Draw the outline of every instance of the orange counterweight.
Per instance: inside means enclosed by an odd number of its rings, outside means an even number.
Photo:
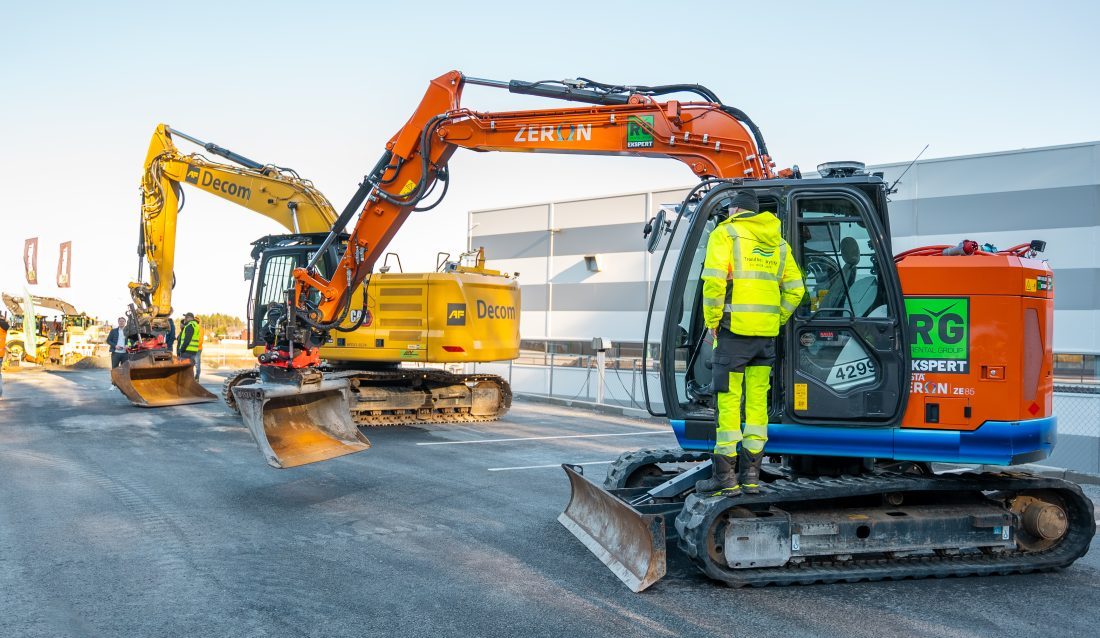
[[[897,263],[908,315],[911,356],[911,382],[909,402],[902,423],[902,427],[971,431],[988,421],[1016,421],[1046,417],[1052,414],[1053,374],[1053,273],[1045,261],[1009,255],[982,255],[966,256],[908,256]]]

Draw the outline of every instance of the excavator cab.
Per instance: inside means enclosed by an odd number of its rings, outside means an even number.
[[[351,388],[348,379],[326,378],[319,370],[305,376],[294,376],[289,372],[262,365],[258,377],[240,382],[232,390],[236,404],[244,421],[268,464],[277,468],[289,468],[350,454],[368,449],[371,444],[359,431],[351,416]],[[250,346],[262,352],[264,342],[260,336],[276,327],[271,324],[284,318],[280,310],[286,306],[286,291],[293,285],[292,270],[307,265],[316,253],[326,234],[304,234],[289,236],[268,236],[254,242],[251,294],[249,298]],[[323,274],[330,272],[342,247],[342,241],[331,247],[318,263]]]
[[[885,207],[878,178],[836,180],[771,180],[755,186],[763,210],[773,210],[783,223],[784,233],[803,272],[807,288],[801,304],[781,331],[777,346],[780,364],[772,371],[770,421],[810,425],[838,424],[874,427],[897,425],[904,411],[908,378],[904,303],[897,271],[893,268]],[[713,449],[715,434],[713,402],[709,391],[712,365],[710,337],[702,322],[701,273],[708,234],[724,217],[729,194],[744,186],[723,185],[711,189],[681,224],[688,224],[676,260],[669,287],[681,292],[670,297],[665,314],[660,349],[662,363],[661,383],[664,409],[685,449],[707,451]]]
[[[685,454],[667,460],[704,459],[716,440],[715,395],[712,389],[713,343],[702,317],[701,276],[709,234],[726,216],[732,194],[749,187],[756,192],[763,210],[773,211],[782,222],[784,235],[804,273],[808,289],[802,303],[780,334],[776,348],[780,363],[772,372],[769,414],[770,430],[769,453],[835,455],[858,439],[864,427],[888,434],[901,420],[907,395],[907,345],[901,289],[890,251],[885,196],[879,178],[869,177],[838,180],[761,180],[749,186],[717,179],[700,185],[681,205],[667,209],[675,218],[649,224],[651,253],[668,233],[657,268],[656,289],[671,291],[666,299],[651,298],[647,342],[660,304],[665,304],[659,344],[646,345],[642,352],[660,352],[661,405],[646,397],[651,414],[667,417]],[[683,508],[682,493],[710,473],[709,463],[702,463],[668,483],[676,473],[667,473],[644,487],[593,483],[576,467],[564,467],[571,483],[571,500],[559,520],[635,592],[646,588],[665,574],[667,519]],[[830,450],[831,437],[792,436],[785,440],[770,431],[785,425],[844,425],[835,448]]]

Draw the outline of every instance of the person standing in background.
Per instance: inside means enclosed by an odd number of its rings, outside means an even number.
[[[119,317],[117,327],[112,329],[108,335],[107,339],[107,343],[111,351],[111,365],[112,369],[117,368],[126,358],[126,338],[124,331],[126,320],[124,317]]]
[[[6,357],[6,350],[7,332],[10,328],[10,325],[7,320],[6,313],[0,313],[0,399],[3,395],[3,388],[2,371],[3,363]]]
[[[203,329],[191,312],[184,313],[181,331],[177,347],[177,356],[192,361],[195,371],[195,378],[198,379],[201,371],[201,353],[203,342]]]

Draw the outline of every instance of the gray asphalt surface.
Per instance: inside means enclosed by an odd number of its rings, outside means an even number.
[[[0,636],[586,636],[1002,636],[1029,635],[1094,636],[1100,623],[1100,552],[1096,548],[1067,571],[1038,575],[736,590],[709,582],[689,565],[674,561],[667,578],[642,594],[633,594],[555,520],[568,499],[568,482],[556,463],[609,461],[628,448],[671,446],[675,440],[660,424],[519,401],[505,422],[464,427],[387,428],[366,432],[375,446],[366,452],[315,466],[280,471],[266,467],[244,428],[219,403],[148,411],[132,407],[110,386],[106,371],[81,372],[4,374],[5,392],[0,407]],[[624,433],[620,436],[435,445],[449,441]],[[602,477],[605,465],[588,465],[588,472]]]

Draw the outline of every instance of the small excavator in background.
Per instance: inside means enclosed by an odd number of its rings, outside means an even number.
[[[681,161],[701,180],[669,218],[661,213],[649,223],[651,253],[668,234],[648,313],[665,304],[659,349],[663,410],[650,412],[668,419],[681,448],[628,452],[613,464],[601,486],[575,466],[563,466],[571,484],[571,499],[559,521],[636,592],[663,578],[670,541],[711,578],[737,586],[1016,573],[1063,568],[1087,552],[1095,529],[1092,503],[1074,483],[1013,472],[934,475],[933,462],[1011,465],[1044,459],[1053,449],[1058,424],[1053,412],[1053,276],[1039,240],[1000,251],[928,249],[892,256],[885,181],[854,161],[819,166],[822,179],[803,179],[797,167],[776,172],[760,131],[750,118],[701,85],[626,86],[584,80],[508,82],[471,78],[454,70],[435,79],[405,126],[392,139],[310,261],[292,270],[294,285],[284,304],[269,309],[257,383],[233,389],[247,424],[259,443],[274,435],[268,406],[327,404],[331,418],[313,425],[335,439],[347,431],[347,382],[321,373],[318,351],[354,305],[353,291],[368,277],[390,238],[447,175],[447,161],[456,149],[663,157]],[[780,364],[772,370],[767,455],[782,462],[770,467],[762,493],[731,498],[694,493],[695,481],[708,477],[716,434],[710,341],[702,317],[700,277],[708,234],[724,219],[734,194],[748,189],[782,221],[785,238],[806,273],[809,293],[777,340]],[[585,103],[582,107],[484,113],[459,106],[466,84],[502,88],[514,93]],[[331,246],[343,247],[338,261],[323,263]],[[695,101],[657,98],[690,93]],[[344,230],[362,209],[350,233]]]
[[[31,299],[34,309],[46,308],[60,313],[60,317],[51,321],[38,322],[38,333],[34,347],[27,349],[26,338],[21,330],[10,331],[6,352],[8,361],[13,363],[23,361],[44,365],[70,365],[86,357],[94,356],[96,346],[89,337],[96,324],[95,319],[77,310],[75,306],[61,299],[32,295]],[[22,326],[25,304],[23,297],[4,293],[0,296],[17,326]]]
[[[442,254],[435,273],[381,272],[354,290],[354,306],[334,329],[335,338],[323,344],[317,353],[325,373],[348,385],[350,404],[344,408],[351,420],[340,441],[314,433],[311,423],[331,415],[315,415],[312,408],[327,409],[323,404],[270,406],[271,438],[261,443],[270,447],[270,458],[284,467],[364,449],[369,445],[355,426],[492,421],[506,413],[512,400],[508,383],[497,375],[456,373],[441,369],[404,367],[400,363],[456,364],[516,358],[519,351],[519,286],[515,277],[486,268],[480,249],[453,260]],[[285,291],[292,285],[291,270],[314,258],[327,270],[344,247],[344,238],[320,247],[338,216],[327,198],[292,169],[262,163],[160,124],[152,135],[142,183],[143,201],[139,254],[139,280],[143,279],[142,264],[149,263],[149,280],[130,283],[132,303],[126,335],[135,343],[131,360],[113,373],[118,387],[136,405],[172,405],[217,399],[194,381],[190,363],[173,357],[164,340],[171,308],[176,228],[185,186],[204,191],[277,221],[288,234],[266,236],[253,242],[252,263],[245,272],[252,285],[248,303],[248,322],[252,345],[267,329],[270,310],[285,305]],[[224,383],[223,396],[230,409],[238,409],[232,389],[251,385],[259,375],[256,368],[235,373]],[[176,148],[173,136],[187,140],[232,164],[216,162],[197,154],[183,154]],[[506,310],[488,317],[477,314],[478,307]]]

